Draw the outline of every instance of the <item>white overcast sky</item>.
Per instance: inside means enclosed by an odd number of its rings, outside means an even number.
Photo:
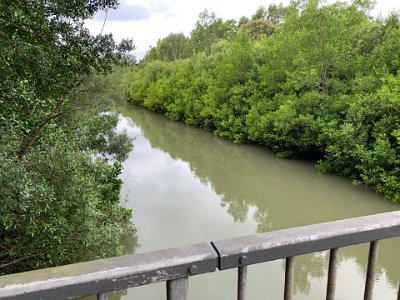
[[[170,33],[177,33],[182,32],[186,35],[189,34],[198,18],[200,12],[206,9],[210,12],[215,12],[217,16],[225,20],[230,19],[238,20],[243,16],[250,17],[261,6],[267,7],[273,3],[278,4],[281,2],[288,4],[290,0],[247,0],[243,1],[221,0],[120,0],[121,4],[117,10],[109,11],[103,33],[112,33],[117,42],[123,38],[132,38],[137,49],[133,54],[139,59],[143,57],[144,53],[148,50],[150,46],[155,46],[158,40],[165,37]],[[400,10],[400,0],[377,0],[377,4],[372,15],[386,15],[388,11],[395,9]],[[92,34],[96,34],[100,33],[104,21],[105,13],[103,12],[95,16],[94,20],[89,20],[86,24]]]

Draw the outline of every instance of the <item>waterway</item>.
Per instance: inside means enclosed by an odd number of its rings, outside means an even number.
[[[126,206],[133,209],[133,220],[137,228],[136,237],[127,240],[128,249],[137,253],[250,234],[396,210],[400,208],[362,185],[355,186],[349,179],[331,175],[317,173],[313,162],[307,161],[280,159],[263,147],[255,145],[238,145],[197,128],[171,121],[164,117],[137,106],[125,105],[117,107],[121,114],[118,130],[125,130],[133,139],[134,148],[125,162],[122,177],[124,183],[121,196]],[[341,248],[340,253],[336,299],[362,299],[365,279],[368,245]],[[297,257],[295,265],[295,299],[323,299],[326,291],[328,251]],[[283,299],[284,261],[278,260],[272,262],[250,266],[248,270],[248,299]],[[395,299],[400,278],[400,239],[381,242],[374,299]],[[235,299],[237,270],[230,270],[192,277],[189,281],[189,296],[191,300],[218,299]],[[113,298],[130,299],[165,299],[165,283],[131,289],[115,294]]]

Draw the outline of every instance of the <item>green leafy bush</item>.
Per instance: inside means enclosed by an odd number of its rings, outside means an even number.
[[[155,60],[146,61],[135,70],[135,78],[130,85],[130,93],[133,100],[153,109],[164,112],[171,118],[204,128],[236,142],[253,142],[265,145],[277,152],[280,157],[311,157],[318,162],[317,167],[322,172],[330,172],[351,177],[356,182],[362,182],[373,187],[394,202],[400,201],[399,158],[399,130],[400,19],[399,14],[394,12],[385,19],[374,19],[367,14],[371,6],[371,1],[354,1],[350,4],[339,2],[329,5],[317,0],[293,1],[288,7],[271,6],[268,10],[260,8],[251,20],[244,17],[228,30],[217,39],[207,37],[202,34],[225,24],[212,14],[202,14],[187,43],[197,45],[191,56],[173,63]],[[160,66],[164,68],[155,76],[148,76]]]

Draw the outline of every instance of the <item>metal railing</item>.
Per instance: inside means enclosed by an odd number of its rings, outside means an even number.
[[[284,300],[292,299],[295,256],[330,249],[326,299],[334,299],[337,268],[337,255],[340,247],[369,242],[370,246],[364,296],[365,300],[372,299],[378,250],[378,240],[400,236],[400,211],[387,213],[324,223],[252,235],[231,239],[199,244],[147,253],[129,255],[16,274],[8,275],[0,277],[0,299],[66,299],[97,294],[97,299],[106,300],[108,292],[157,282],[166,281],[168,300],[187,300],[188,277],[214,271],[238,268],[238,300],[246,299],[247,265],[265,262],[283,258],[286,259],[285,273]]]

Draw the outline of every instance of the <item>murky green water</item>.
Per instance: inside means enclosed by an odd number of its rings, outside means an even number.
[[[134,210],[133,220],[137,227],[137,253],[190,244],[304,225],[396,210],[400,207],[392,204],[373,191],[362,186],[354,186],[348,179],[329,175],[318,175],[312,162],[279,159],[266,149],[253,145],[237,145],[199,129],[174,122],[136,106],[119,107],[123,116],[119,125],[119,129],[126,129],[130,136],[134,137],[134,149],[125,163],[122,176],[124,183],[122,195],[127,201],[126,205]],[[337,288],[337,299],[362,299],[368,250],[368,245],[341,248]],[[295,299],[323,299],[326,290],[328,252],[323,252],[296,258],[295,283]],[[248,299],[283,299],[284,263],[279,260],[259,265],[249,266]],[[375,299],[396,299],[397,286],[400,279],[400,239],[395,239],[381,243],[377,283],[375,289]],[[192,277],[189,281],[189,299],[236,299],[236,269]],[[165,283],[131,289],[115,298],[128,299],[165,299]]]

